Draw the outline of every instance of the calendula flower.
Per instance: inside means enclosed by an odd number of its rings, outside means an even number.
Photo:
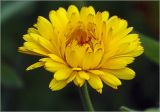
[[[28,67],[27,70],[31,70],[43,66],[48,71],[52,72],[53,78],[49,85],[50,89],[54,91],[59,90],[65,87],[68,83],[72,82],[76,85],[80,87],[87,81],[91,87],[95,89],[97,92],[102,93],[103,84],[106,84],[115,89],[122,84],[121,83],[120,79],[127,80],[133,79],[135,76],[135,72],[126,66],[133,62],[135,57],[136,57],[143,53],[143,48],[139,39],[139,35],[134,33],[130,34],[133,28],[128,26],[128,24],[126,20],[118,18],[117,16],[113,16],[109,18],[109,12],[105,11],[101,12],[96,12],[92,6],[86,7],[82,7],[80,12],[77,7],[73,5],[69,5],[68,11],[61,7],[57,10],[53,10],[49,12],[49,21],[43,17],[39,16],[37,22],[33,27],[28,29],[28,33],[23,36],[23,38],[25,41],[22,47],[19,47],[19,52],[20,52],[32,55],[41,56],[41,59],[36,63]]]

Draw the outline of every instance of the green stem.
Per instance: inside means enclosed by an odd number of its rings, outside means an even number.
[[[87,108],[88,111],[92,111],[93,112],[94,110],[90,97],[88,92],[87,83],[85,82],[83,86],[80,88],[80,92],[82,100],[85,104]]]

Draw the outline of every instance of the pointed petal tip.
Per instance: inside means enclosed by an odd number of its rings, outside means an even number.
[[[27,71],[37,68],[41,67],[45,64],[42,62],[37,62],[33,64],[26,68]]]
[[[102,94],[102,87],[101,89],[97,89],[96,91],[100,94]]]

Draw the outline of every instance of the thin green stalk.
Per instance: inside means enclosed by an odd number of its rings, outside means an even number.
[[[93,112],[94,110],[90,97],[88,92],[87,83],[85,82],[84,84],[80,89],[81,98],[83,102],[83,104],[84,102],[86,106],[88,111],[92,111]]]

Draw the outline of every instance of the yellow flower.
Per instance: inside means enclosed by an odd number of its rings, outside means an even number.
[[[41,56],[41,59],[36,63],[28,67],[27,70],[29,70],[43,66],[46,70],[51,72],[54,74],[49,86],[53,91],[59,90],[65,87],[69,83],[73,81],[75,85],[81,87],[86,80],[93,89],[102,94],[103,82],[116,90],[121,83],[120,79],[127,80],[133,79],[135,76],[135,72],[126,66],[133,62],[135,57],[136,57],[143,53],[143,48],[140,41],[138,34],[129,34],[133,28],[131,27],[127,28],[128,24],[126,20],[118,18],[117,16],[113,16],[109,18],[109,13],[106,11],[100,12],[96,12],[92,6],[86,7],[82,7],[80,12],[75,5],[70,5],[67,11],[63,8],[60,7],[57,11],[54,10],[50,11],[49,16],[50,21],[40,16],[38,18],[37,22],[33,27],[28,29],[28,33],[23,36],[23,38],[25,41],[23,46],[19,48],[19,52],[34,55]]]

